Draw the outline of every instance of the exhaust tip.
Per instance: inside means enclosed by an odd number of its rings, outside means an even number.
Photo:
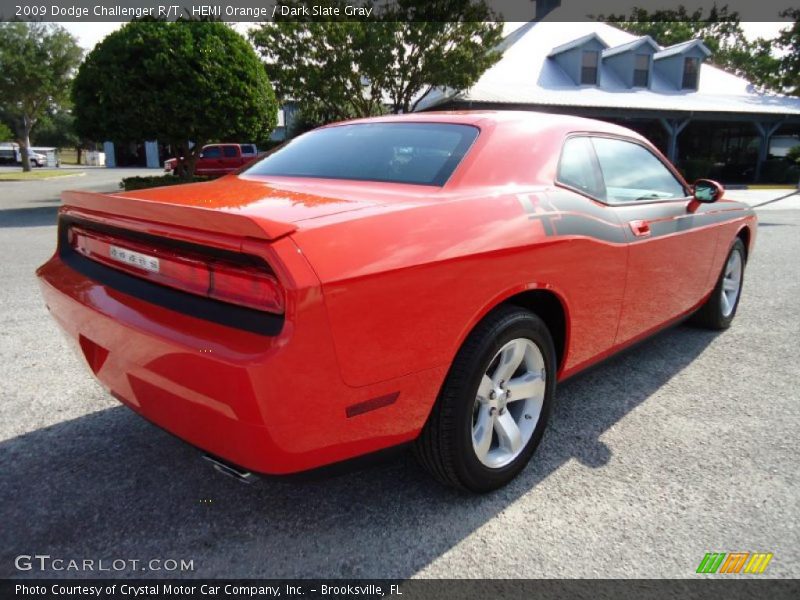
[[[251,484],[258,479],[257,475],[232,464],[210,455],[205,454],[201,457],[211,464],[215,470],[222,474],[232,478],[244,484]]]

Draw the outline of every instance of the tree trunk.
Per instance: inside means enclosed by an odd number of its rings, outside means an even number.
[[[29,120],[25,117],[23,127],[23,133],[21,141],[21,155],[22,167],[24,172],[31,172],[30,155],[30,132],[31,128]]]
[[[75,148],[76,150],[76,161],[77,165],[81,165],[82,152],[83,148],[80,145]]]
[[[187,147],[186,163],[185,167],[186,171],[186,179],[191,179],[195,176],[196,163],[198,156],[201,151],[204,144],[199,143],[195,143],[194,147],[189,151]]]
[[[430,92],[434,90],[434,86],[430,85],[421,96],[416,99],[406,112],[414,112],[417,106],[423,99],[427,97]],[[410,99],[406,100],[406,104],[410,104]]]
[[[188,143],[171,144],[171,145],[175,152],[176,164],[173,174],[182,179],[188,179],[188,163],[190,151]]]

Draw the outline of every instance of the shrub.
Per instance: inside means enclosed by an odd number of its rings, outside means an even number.
[[[790,161],[796,164],[800,165],[800,144],[789,149],[785,157]]]
[[[196,176],[189,179],[183,179],[175,175],[167,174],[156,176],[141,176],[124,178],[120,183],[120,187],[127,191],[137,190],[158,187],[177,185],[188,183],[208,181],[213,178],[208,177]]]
[[[712,177],[712,171],[714,167],[714,162],[709,159],[689,159],[682,162],[679,166],[686,180],[690,183],[698,179]]]

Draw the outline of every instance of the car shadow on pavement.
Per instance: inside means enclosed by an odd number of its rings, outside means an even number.
[[[444,488],[428,477],[408,454],[364,470],[310,482],[267,478],[249,487],[217,474],[188,446],[121,407],[110,408],[0,442],[0,517],[4,529],[0,558],[0,577],[19,576],[92,577],[93,572],[19,572],[13,565],[18,554],[46,554],[67,559],[191,559],[195,569],[180,576],[211,577],[411,577],[500,513],[572,458],[592,468],[603,468],[613,452],[599,437],[700,355],[717,334],[681,326],[658,336],[561,386],[549,429],[532,463],[512,484],[490,495],[472,496]],[[139,572],[139,568],[101,574],[105,576],[167,576],[164,572]],[[532,516],[547,524],[547,515]]]
[[[50,206],[44,206],[32,208],[21,208],[0,210],[0,228],[21,228],[26,227],[49,226],[55,225],[57,220],[57,215],[60,204],[55,204]]]

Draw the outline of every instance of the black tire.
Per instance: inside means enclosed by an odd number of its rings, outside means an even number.
[[[456,356],[427,422],[413,447],[414,453],[420,463],[438,480],[444,484],[474,492],[486,492],[505,486],[526,466],[541,440],[547,423],[555,392],[556,355],[551,335],[545,323],[535,314],[516,306],[502,306],[491,313],[473,330]],[[481,379],[498,351],[508,342],[518,338],[528,338],[539,348],[545,363],[545,388],[544,399],[539,419],[530,438],[519,455],[502,468],[488,468],[478,458],[472,445],[472,429],[473,407]]]
[[[737,237],[726,257],[723,267],[713,291],[707,300],[690,319],[690,323],[696,326],[713,330],[724,330],[730,326],[736,314],[741,296],[746,260],[746,252],[744,244],[741,239]],[[731,257],[737,251],[740,255],[742,267],[739,282],[739,292],[731,312],[726,316],[723,306],[723,285],[726,268]]]

